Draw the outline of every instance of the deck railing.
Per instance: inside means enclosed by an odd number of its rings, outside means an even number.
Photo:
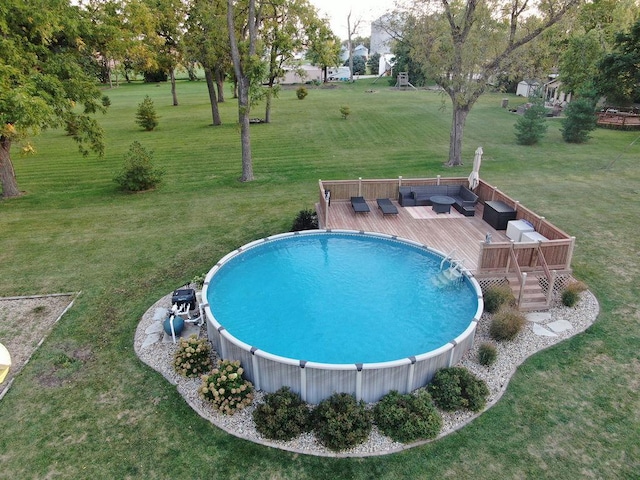
[[[569,273],[575,244],[575,237],[570,236],[548,221],[495,187],[481,180],[474,191],[479,197],[479,201],[483,204],[487,201],[502,201],[516,210],[516,219],[528,220],[537,231],[549,241],[525,243],[502,242],[490,243],[481,242],[479,255],[475,277],[481,277],[508,273],[511,252],[513,248],[520,269],[524,272],[549,271],[555,270]],[[366,199],[387,198],[398,199],[399,186],[444,185],[468,185],[467,177],[438,177],[432,178],[365,179],[347,180],[319,180],[319,193],[318,214],[328,225],[329,201],[347,201],[353,196],[362,196]],[[544,260],[545,266],[539,263],[540,254]]]

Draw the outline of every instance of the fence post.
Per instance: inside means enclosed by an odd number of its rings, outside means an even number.
[[[362,196],[361,189],[362,191],[362,179],[363,178],[359,177],[358,182],[358,196]]]

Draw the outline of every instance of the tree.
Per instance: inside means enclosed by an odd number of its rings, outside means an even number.
[[[270,124],[272,98],[277,95],[276,79],[283,77],[285,73],[284,66],[292,66],[296,64],[295,55],[304,49],[307,42],[307,26],[312,22],[318,22],[317,10],[306,0],[271,0],[265,4],[262,11],[263,19],[261,31],[261,38],[264,42],[268,64],[266,91],[265,122]]]
[[[593,0],[584,5],[578,11],[569,27],[570,36],[560,62],[559,69],[564,90],[579,95],[584,95],[592,97],[596,95],[594,79],[598,74],[599,70],[598,66],[603,57],[613,51],[617,32],[630,29],[634,19],[640,15],[640,6],[636,0]]]
[[[212,121],[214,126],[222,125],[218,104],[224,101],[223,84],[227,69],[231,69],[231,57],[228,32],[226,22],[226,2],[222,0],[194,0],[191,5],[186,25],[187,29],[184,39],[185,52],[187,57],[197,60],[203,67],[208,90],[212,114]]]
[[[351,74],[353,77],[353,74],[360,75],[364,75],[366,72],[366,62],[363,56],[353,56],[351,59],[346,61],[344,65],[346,66],[349,64],[351,64],[350,68],[352,73]]]
[[[91,149],[101,155],[104,151],[104,139],[102,130],[94,117],[95,112],[104,112],[106,107],[101,103],[101,94],[92,77],[82,67],[82,49],[84,44],[81,35],[83,21],[78,7],[72,6],[65,0],[47,0],[40,3],[40,8],[34,9],[33,4],[19,0],[4,0],[0,5],[0,129],[0,182],[3,198],[14,197],[20,194],[11,156],[11,149],[14,144],[46,128],[64,127],[72,138],[78,143],[80,151],[86,156]]]
[[[168,73],[171,83],[171,89],[173,102],[173,106],[178,106],[178,101],[176,89],[176,84],[175,71],[182,58],[182,38],[184,30],[183,23],[186,17],[186,4],[181,0],[144,0],[148,5],[150,10],[153,14],[154,23],[153,24],[155,38],[152,38],[153,43],[158,46],[156,59],[157,63],[161,70]]]
[[[118,85],[117,64],[125,60],[126,49],[132,40],[133,33],[125,27],[122,2],[115,0],[87,0],[80,3],[82,15],[86,17],[87,32],[84,36],[86,44],[86,50],[91,54],[87,56],[88,61],[97,64],[99,68],[98,77],[102,83],[107,83],[113,88],[113,78],[115,73],[116,86]]]
[[[563,88],[566,92],[572,92],[578,95],[586,95],[593,96],[592,92],[594,88],[594,78],[598,72],[598,63],[604,54],[604,52],[594,32],[590,32],[584,35],[576,36],[570,38],[567,49],[561,58],[560,67],[561,77]]]
[[[235,6],[239,3],[232,0],[227,0],[227,25],[230,42],[231,51],[238,92],[238,103],[239,121],[241,132],[242,162],[242,172],[241,181],[245,182],[254,180],[250,138],[250,122],[251,92],[252,82],[262,81],[263,66],[258,50],[258,28],[261,22],[261,11],[256,8],[256,0],[249,0],[240,11],[242,16],[236,14]]]
[[[523,145],[532,145],[537,143],[547,131],[546,116],[546,110],[542,99],[539,97],[537,98],[530,98],[531,106],[525,110],[524,115],[518,118],[515,126],[517,143]]]
[[[453,109],[448,166],[461,165],[463,132],[467,116],[478,98],[486,91],[491,77],[499,73],[518,50],[532,41],[562,18],[567,11],[578,4],[581,0],[542,0],[535,2],[516,0],[501,2],[490,0],[422,0],[422,4],[428,8],[419,15],[416,31],[412,33],[412,53],[423,67],[428,76],[433,78],[450,98]],[[532,15],[534,7],[542,17],[537,21]]]
[[[376,52],[372,55],[371,56],[367,62],[367,64],[372,75],[378,75],[379,70],[379,66],[380,54]]]
[[[596,122],[595,109],[593,101],[587,98],[580,98],[574,100],[570,103],[565,111],[565,118],[562,123],[561,131],[564,141],[571,143],[585,143],[590,137],[589,133],[596,128]]]
[[[640,99],[640,20],[633,25],[628,33],[620,33],[616,35],[614,51],[604,57],[598,66],[599,71],[596,82],[598,92],[606,97],[609,104],[626,105]]]
[[[357,31],[361,23],[361,19],[356,19],[353,24],[353,28],[351,25],[351,17],[352,13],[350,10],[347,19],[348,38],[347,42],[348,60],[348,64],[350,71],[350,82],[353,83],[354,66],[353,49],[354,49],[352,39],[353,36]]]
[[[153,131],[158,124],[158,116],[156,112],[154,103],[152,99],[147,95],[143,100],[138,106],[136,114],[136,123],[147,131]]]
[[[339,65],[340,61],[340,49],[341,47],[339,38],[331,31],[327,19],[315,19],[307,26],[308,46],[306,57],[314,65],[320,66],[323,71],[324,83],[328,81],[327,71],[328,67],[333,67]]]

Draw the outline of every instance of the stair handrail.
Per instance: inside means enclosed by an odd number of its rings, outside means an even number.
[[[548,283],[548,288],[546,298],[546,302],[547,306],[550,304],[553,291],[553,285],[555,282],[556,273],[554,269],[553,275],[550,270],[540,247],[542,242],[538,241],[537,251],[538,259],[539,264],[542,266],[544,273]]]
[[[513,261],[519,282],[522,286],[522,279],[523,273],[517,260],[514,249],[512,243],[512,246],[510,250],[510,257]]]
[[[538,241],[537,252],[539,265],[540,264],[542,267],[545,275],[547,279],[547,280],[551,280],[551,273],[543,253],[542,252],[540,248],[541,243],[542,242]]]
[[[440,269],[442,272],[444,265],[444,263],[448,260],[451,262],[449,263],[453,263],[453,255],[456,251],[456,249],[452,249],[442,260],[440,265]]]
[[[517,302],[517,306],[520,307],[523,295],[525,283],[526,283],[526,273],[522,272],[518,262],[515,254],[514,245],[512,241],[510,252],[510,258],[515,265],[518,281],[520,286],[518,294]]]

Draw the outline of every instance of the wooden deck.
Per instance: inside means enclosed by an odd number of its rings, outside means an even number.
[[[480,244],[485,241],[486,234],[491,233],[494,242],[510,242],[504,231],[497,231],[482,220],[482,204],[476,205],[475,217],[465,217],[452,207],[450,214],[435,214],[430,206],[403,208],[393,201],[398,209],[398,215],[383,215],[375,200],[368,200],[369,213],[354,213],[350,201],[331,201],[327,225],[320,224],[320,228],[343,229],[384,233],[412,240],[426,245],[447,254],[455,249],[454,258],[464,260],[463,265],[472,272],[476,271],[480,249]]]

